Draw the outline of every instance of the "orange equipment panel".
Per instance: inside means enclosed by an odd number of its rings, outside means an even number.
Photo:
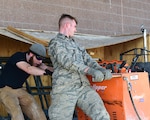
[[[92,82],[92,80],[91,76],[88,76],[90,82],[94,90],[95,89],[101,97],[108,112],[110,116],[111,120],[150,120],[150,91],[149,84],[148,73],[146,72],[134,72],[132,73],[122,73],[112,75],[115,76],[111,80],[107,80],[102,82]],[[77,108],[78,120],[91,120],[90,117],[86,116],[80,108]]]

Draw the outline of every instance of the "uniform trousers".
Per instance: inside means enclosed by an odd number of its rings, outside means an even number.
[[[74,111],[76,106],[77,106],[83,110],[87,115],[91,117],[92,120],[110,120],[110,117],[107,111],[106,110],[102,100],[96,91],[91,88],[91,86],[76,86],[72,89],[68,90],[65,91],[64,89],[61,93],[57,93],[57,91],[53,91],[51,92],[51,96],[52,102],[51,100],[51,105],[48,112],[50,120],[72,120]]]

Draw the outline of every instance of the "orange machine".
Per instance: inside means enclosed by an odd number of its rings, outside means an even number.
[[[127,61],[120,61],[122,60],[117,61],[119,60],[115,60],[107,61],[109,60],[106,60],[98,62],[100,66],[104,67],[104,68],[112,70],[112,73],[124,73],[128,70],[126,69],[129,69],[129,65],[125,62]]]
[[[89,79],[94,90],[95,89],[101,97],[104,102],[104,104],[106,108],[110,115],[111,120],[150,120],[150,108],[149,104],[150,98],[150,91],[149,84],[148,73],[146,72],[134,72],[132,73],[118,73],[113,74],[113,78],[111,80],[107,80],[102,82],[92,82],[92,80],[91,76],[88,76]],[[92,120],[87,116],[85,115],[80,108],[77,108],[78,120]]]

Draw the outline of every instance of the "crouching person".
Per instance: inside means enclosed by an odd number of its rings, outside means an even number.
[[[12,55],[5,65],[1,75],[0,78],[0,102],[5,105],[6,110],[11,116],[11,120],[24,120],[23,112],[30,120],[46,120],[46,117],[42,109],[36,102],[33,97],[33,96],[26,92],[22,87],[23,84],[30,75],[43,75],[48,73],[51,74],[53,70],[52,68],[45,65],[42,61],[46,55],[46,50],[44,46],[40,44],[33,44],[27,52],[18,52]]]

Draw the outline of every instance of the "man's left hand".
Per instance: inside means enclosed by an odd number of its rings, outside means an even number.
[[[103,70],[101,71],[104,75],[104,80],[109,80],[113,77],[112,76],[111,70],[105,69],[107,70]]]

